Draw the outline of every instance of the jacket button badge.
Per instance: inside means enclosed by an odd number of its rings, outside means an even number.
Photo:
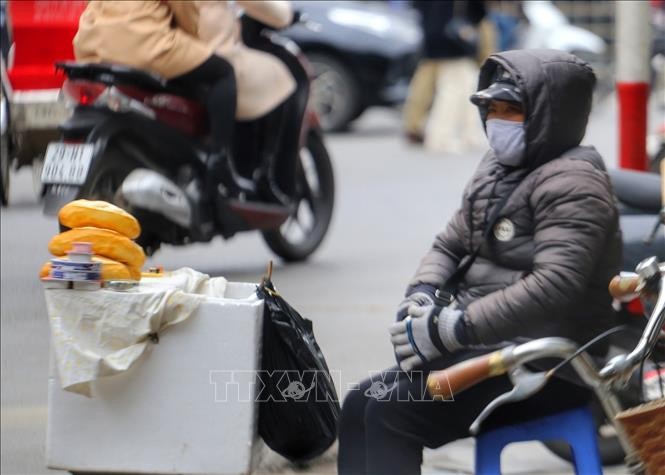
[[[498,221],[494,227],[494,235],[497,240],[504,242],[509,241],[513,239],[515,235],[515,229],[514,225],[508,218],[503,218]]]

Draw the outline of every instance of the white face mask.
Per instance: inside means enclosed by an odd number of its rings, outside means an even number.
[[[497,159],[502,165],[514,167],[519,166],[523,163],[524,159],[525,145],[525,131],[522,122],[499,119],[490,119],[486,121],[486,130],[489,143],[494,152]]]

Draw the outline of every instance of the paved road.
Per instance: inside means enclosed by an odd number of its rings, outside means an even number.
[[[393,363],[386,329],[406,283],[434,235],[457,207],[462,189],[481,154],[438,156],[405,145],[400,138],[398,117],[394,111],[378,109],[364,117],[351,134],[329,136],[327,141],[334,161],[337,183],[337,203],[331,230],[323,246],[308,263],[287,266],[278,262],[273,276],[283,295],[314,323],[315,332],[332,369],[342,370],[342,395],[350,384]],[[44,466],[48,332],[43,295],[36,273],[48,256],[46,244],[57,229],[54,219],[43,217],[32,193],[29,170],[14,175],[10,207],[1,211],[1,362],[2,372],[1,473],[46,473]],[[231,280],[257,282],[272,256],[257,234],[246,234],[225,242],[217,240],[210,244],[162,250],[148,262],[170,268],[189,266],[214,276],[222,275]],[[544,473],[567,473],[569,468],[534,443],[527,448],[508,449],[507,473],[533,473],[536,468]],[[426,453],[427,473],[439,473],[444,469],[470,471],[470,441],[462,441],[449,448]],[[602,106],[590,125],[589,135],[611,164],[615,159],[613,104]],[[333,473],[333,455],[311,468],[311,473]],[[267,457],[264,470],[284,470],[277,458]]]

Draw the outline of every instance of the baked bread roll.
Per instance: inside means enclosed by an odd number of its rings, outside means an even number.
[[[141,268],[126,266],[127,269],[130,275],[130,280],[140,281],[142,276]]]
[[[122,234],[131,239],[135,239],[139,236],[141,231],[139,223],[133,216],[122,209],[110,203],[103,201],[95,201],[80,199],[71,202],[62,207],[58,215],[59,220],[61,224],[69,228],[94,227],[112,230]]]
[[[94,262],[101,262],[101,276],[103,281],[112,280],[140,280],[141,276],[140,270],[131,268],[119,262],[100,256],[93,256],[92,258]],[[51,262],[49,261],[42,266],[40,270],[40,278],[44,278],[50,276],[51,266]],[[58,259],[68,259],[64,256],[59,256]]]
[[[92,227],[83,227],[74,229],[58,234],[52,238],[48,246],[49,252],[55,256],[59,256],[66,255],[72,248],[74,242],[89,242],[92,246],[92,252],[97,255],[121,262],[129,267],[136,269],[141,269],[145,261],[145,255],[141,247],[124,235],[114,231],[110,230]]]

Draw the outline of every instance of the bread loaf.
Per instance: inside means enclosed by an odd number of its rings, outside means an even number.
[[[103,201],[93,201],[82,199],[69,202],[59,212],[58,216],[61,224],[69,228],[94,227],[116,231],[131,239],[135,239],[139,236],[141,231],[139,223],[133,216],[122,209],[110,203]]]
[[[56,256],[66,255],[72,248],[74,242],[89,242],[92,246],[92,252],[97,255],[118,261],[134,269],[141,269],[145,261],[145,255],[141,247],[126,236],[117,232],[110,230],[92,227],[82,227],[73,229],[59,234],[53,237],[49,243],[48,248],[51,253]]]

